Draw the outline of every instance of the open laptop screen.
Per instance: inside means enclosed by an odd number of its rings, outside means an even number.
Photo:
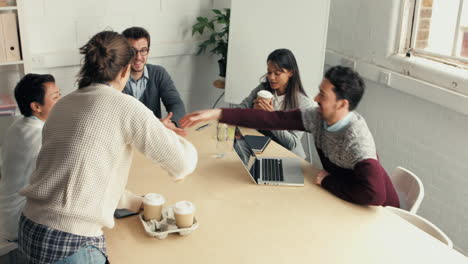
[[[255,174],[256,174],[254,169],[253,168],[255,164],[256,157],[250,146],[247,143],[244,137],[241,133],[238,127],[236,127],[234,140],[233,147],[235,151],[241,160],[244,166],[255,181],[257,181],[258,176],[254,175]]]

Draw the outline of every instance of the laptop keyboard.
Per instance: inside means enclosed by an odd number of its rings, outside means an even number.
[[[262,159],[262,165],[263,177],[262,177],[264,181],[284,181],[283,174],[282,159]]]

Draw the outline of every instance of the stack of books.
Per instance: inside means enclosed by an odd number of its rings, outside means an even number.
[[[14,116],[17,106],[14,99],[13,100],[13,96],[8,94],[0,94],[0,116]]]

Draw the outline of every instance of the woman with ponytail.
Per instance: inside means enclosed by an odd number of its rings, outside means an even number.
[[[44,127],[42,149],[38,157],[36,169],[31,177],[30,185],[20,192],[28,198],[20,220],[20,227],[18,239],[19,248],[31,263],[106,263],[107,259],[103,227],[112,228],[114,224],[113,215],[115,209],[119,207],[139,209],[141,201],[125,191],[132,155],[132,148],[137,149],[155,163],[159,163],[176,180],[183,178],[195,170],[198,155],[193,145],[164,126],[149,109],[136,99],[121,92],[129,78],[131,61],[134,56],[133,50],[123,36],[115,32],[105,31],[95,35],[79,51],[85,57],[78,78],[78,89],[66,96],[56,104]]]

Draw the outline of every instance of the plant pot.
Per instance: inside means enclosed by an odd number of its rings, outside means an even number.
[[[222,59],[220,59],[219,61],[218,59],[219,72],[219,76],[221,77],[225,77],[226,75],[226,60]]]

